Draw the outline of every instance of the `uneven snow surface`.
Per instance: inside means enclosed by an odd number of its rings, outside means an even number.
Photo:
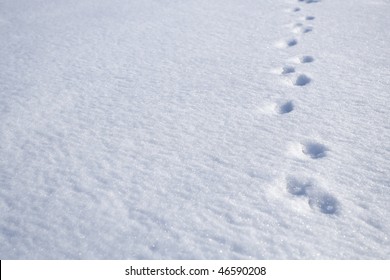
[[[0,259],[390,259],[390,0],[212,0],[0,0]]]

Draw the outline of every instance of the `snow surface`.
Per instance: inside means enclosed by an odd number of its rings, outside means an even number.
[[[0,259],[390,259],[390,98],[390,1],[386,0],[289,0],[141,0],[0,0]]]

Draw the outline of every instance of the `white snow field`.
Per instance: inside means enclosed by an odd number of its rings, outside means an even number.
[[[390,259],[390,0],[212,0],[0,0],[0,259]]]

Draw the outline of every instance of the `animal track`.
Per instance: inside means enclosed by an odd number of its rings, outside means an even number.
[[[307,194],[307,189],[311,187],[311,183],[310,181],[306,181],[300,180],[294,177],[288,177],[286,181],[287,181],[286,188],[287,192],[295,196],[306,196]]]
[[[295,23],[286,24],[286,26],[292,28],[299,27],[303,26],[303,24],[299,22]]]
[[[316,159],[325,157],[328,150],[328,149],[325,145],[315,142],[307,142],[302,145],[302,152],[306,155],[312,158],[312,159]]]
[[[285,66],[281,68],[281,74],[287,75],[285,74],[293,73],[295,72],[295,68],[291,66]]]
[[[301,63],[309,63],[314,61],[314,58],[311,56],[305,56],[307,55],[299,57],[300,64]]]
[[[293,81],[292,81],[295,86],[304,86],[310,83],[311,82],[311,78],[304,74],[300,74],[294,78]]]
[[[283,49],[286,48],[291,47],[297,44],[298,43],[297,39],[293,38],[288,39],[282,40],[278,42],[275,44],[277,48]]]
[[[298,25],[293,28],[292,32],[296,34],[302,34],[310,32],[313,30],[313,27],[309,26]]]
[[[313,209],[321,212],[321,213],[330,215],[335,214],[339,211],[339,202],[335,197],[328,193],[324,192],[316,186],[316,185],[313,181],[309,179],[304,179],[290,176],[286,178],[286,189],[288,193],[294,196],[307,197],[309,206]]]
[[[304,56],[299,56],[289,59],[290,62],[299,64],[310,63],[314,61],[314,58],[312,56],[306,55],[302,55]]]
[[[309,206],[314,210],[318,211],[324,214],[331,215],[336,214],[339,210],[339,202],[334,196],[321,190],[311,179],[300,178],[292,176],[286,177],[286,190],[290,195],[307,198]],[[312,141],[308,141],[297,145],[296,145],[298,154],[300,147],[303,154],[313,159],[318,159],[326,156],[328,149],[325,145]],[[305,86],[311,82],[311,78],[305,74],[295,74],[290,78],[294,86]],[[311,32],[314,28],[298,22],[294,24],[290,25],[293,33],[300,34]],[[293,111],[294,105],[292,101],[289,101],[282,104],[277,107],[279,114],[285,114]],[[308,55],[304,55],[290,59],[291,62],[301,64],[310,63],[314,61],[313,57]],[[287,48],[297,44],[297,39],[293,38],[276,43],[277,48]],[[280,74],[286,75],[295,72],[295,68],[291,66],[285,66],[280,70]],[[320,2],[320,0],[298,0],[298,2],[303,2],[307,4],[316,3]],[[313,16],[304,16],[299,19],[306,21],[311,21],[316,18]],[[293,8],[294,12],[301,10],[298,8]]]
[[[317,3],[321,1],[322,0],[298,0],[298,2],[304,2],[308,4],[315,3]]]
[[[271,70],[271,73],[283,75],[287,75],[291,73],[294,73],[295,71],[295,67],[288,65],[285,66],[277,68]]]
[[[292,101],[289,101],[283,104],[278,107],[278,113],[280,114],[284,114],[292,112],[294,109],[294,105]]]
[[[314,197],[309,198],[309,205],[314,209],[316,209],[325,214],[334,214],[338,212],[339,210],[339,203],[337,199],[331,195],[326,193],[322,193],[322,194],[315,195]]]

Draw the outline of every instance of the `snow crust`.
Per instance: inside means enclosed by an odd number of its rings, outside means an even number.
[[[388,259],[390,255],[390,102],[389,98],[390,82],[390,2],[385,0],[304,1],[272,0],[159,1],[89,0],[1,0],[0,8],[0,259]]]

